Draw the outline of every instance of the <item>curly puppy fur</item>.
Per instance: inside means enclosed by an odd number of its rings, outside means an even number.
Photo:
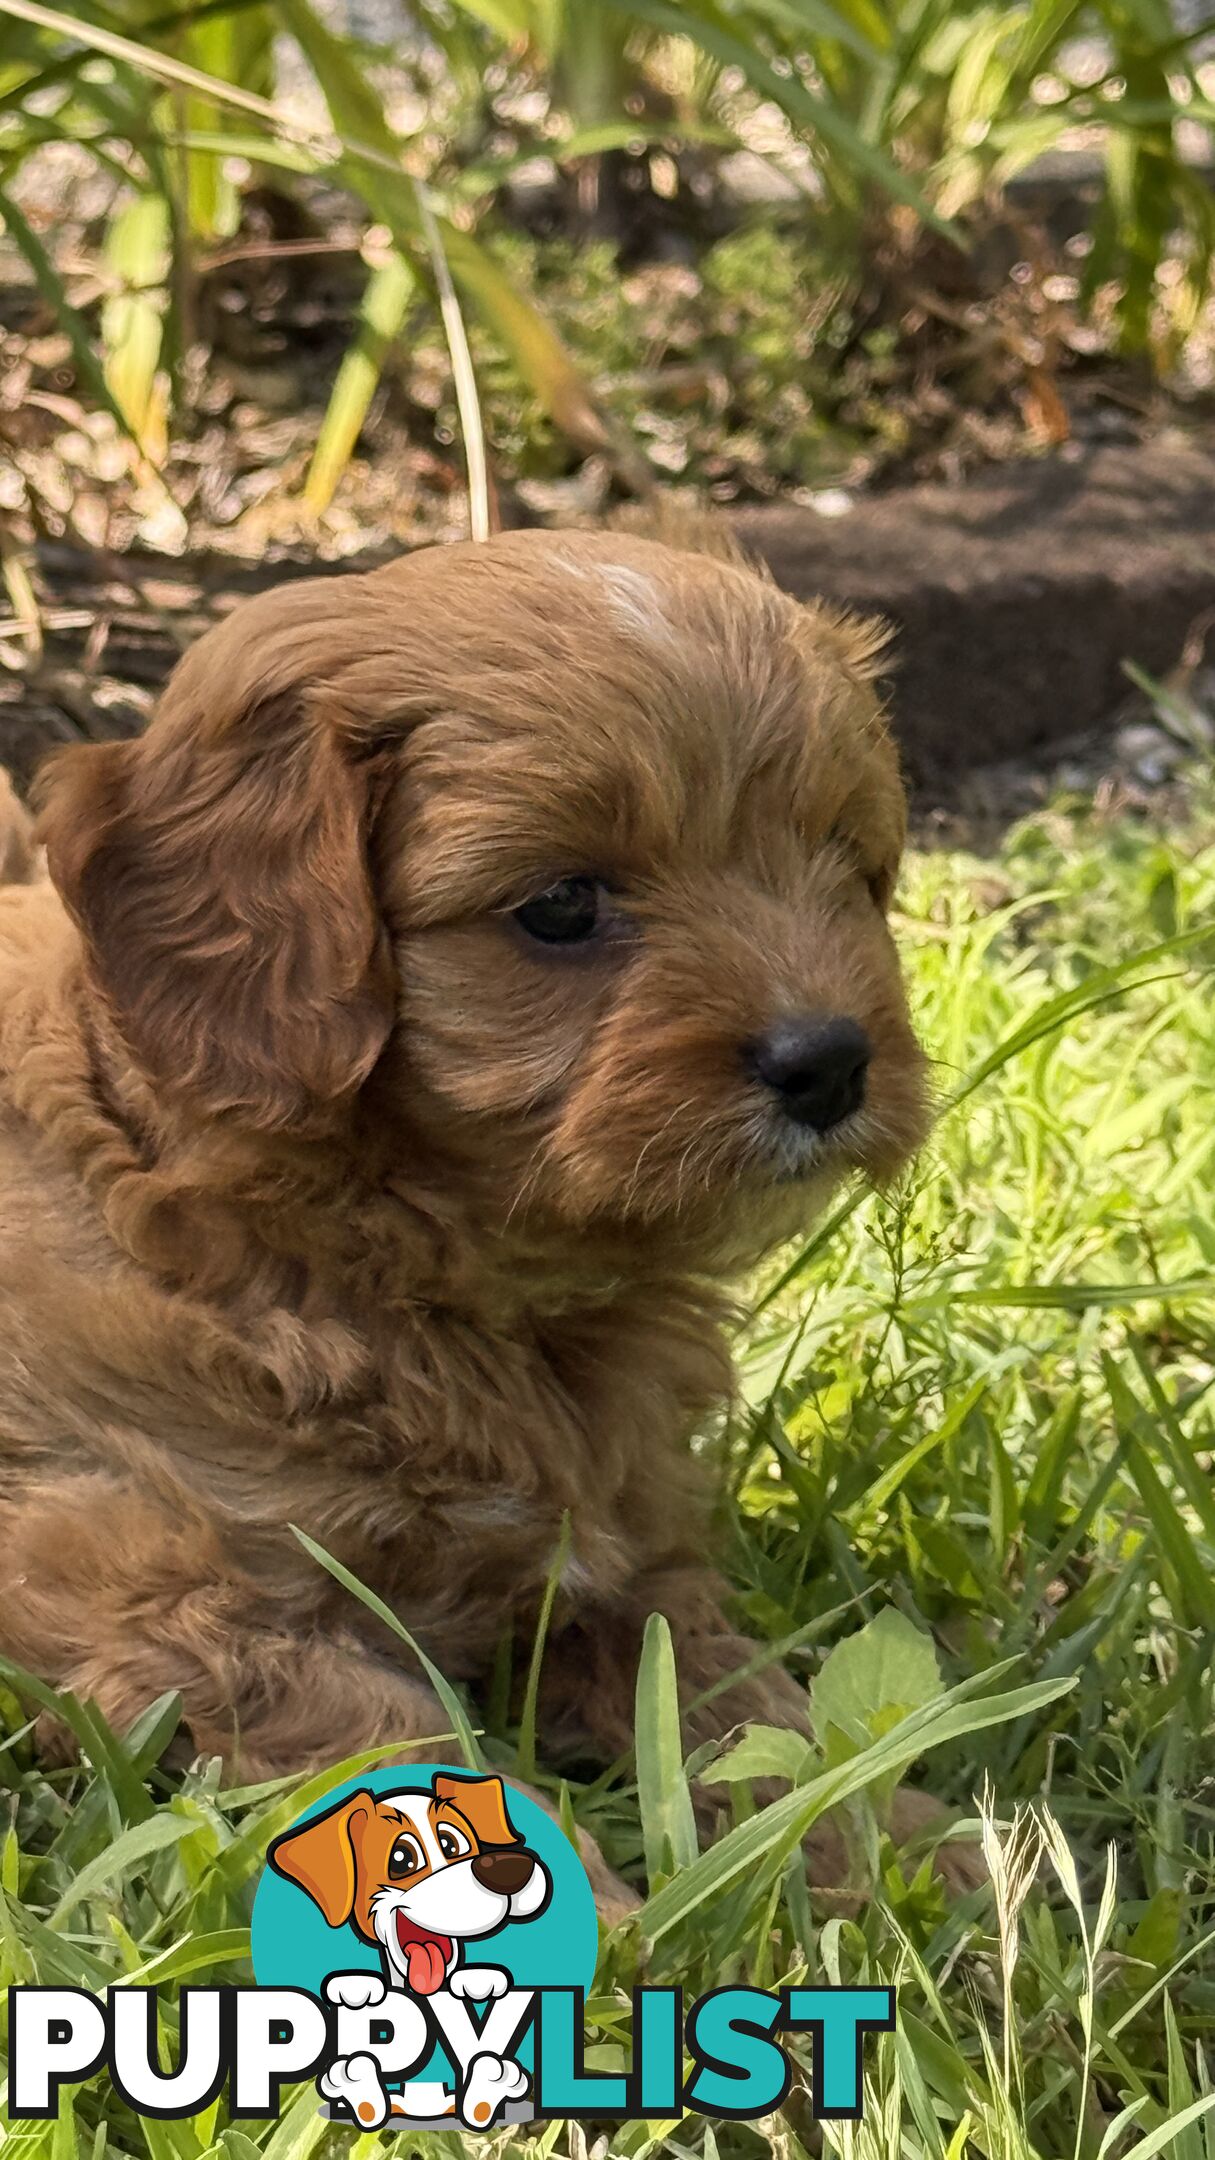
[[[142,740],[61,752],[49,769],[41,829],[53,879],[0,894],[0,1644],[28,1667],[97,1701],[120,1728],[162,1691],[180,1689],[192,1743],[258,1778],[445,1731],[447,1720],[404,1649],[305,1555],[287,1526],[302,1525],[382,1596],[451,1678],[479,1687],[510,1631],[526,1646],[567,1510],[573,1537],[552,1620],[540,1708],[548,1744],[612,1757],[629,1743],[636,1654],[647,1614],[667,1614],[689,1704],[752,1657],[704,1560],[703,1506],[688,1434],[730,1391],[722,1283],[808,1221],[847,1172],[888,1177],[925,1128],[923,1073],[885,920],[905,827],[896,760],[872,685],[872,631],[789,599],[743,565],[620,535],[525,533],[416,555],[382,570],[282,588],[243,606],[185,656]],[[801,1014],[854,1017],[874,1048],[864,1106],[824,1137],[790,1124],[743,1054],[775,1019]],[[574,947],[530,939],[512,912],[560,878],[593,875],[610,893],[607,930]],[[752,1718],[800,1722],[805,1694],[771,1667],[687,1712],[690,1746]]]

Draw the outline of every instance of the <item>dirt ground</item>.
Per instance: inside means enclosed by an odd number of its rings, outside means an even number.
[[[787,590],[804,597],[822,594],[891,619],[896,629],[887,695],[912,786],[917,827],[924,838],[981,845],[1060,787],[1139,807],[1166,801],[1191,748],[1210,741],[1215,681],[1206,665],[1206,639],[1215,617],[1215,454],[1180,434],[1143,445],[994,468],[957,487],[934,485],[886,491],[835,515],[784,504],[736,511],[736,529]],[[33,655],[11,621],[0,630],[0,757],[24,790],[46,750],[67,741],[133,734],[143,725],[174,659],[202,630],[245,596],[281,579],[367,567],[394,550],[389,544],[327,564],[301,545],[269,542],[260,562],[211,551],[172,555],[136,547],[120,553],[45,538],[33,553],[42,645]]]

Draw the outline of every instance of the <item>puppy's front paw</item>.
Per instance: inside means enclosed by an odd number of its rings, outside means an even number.
[[[501,2109],[507,2102],[521,2098],[528,2089],[527,2075],[518,2064],[490,2053],[481,2053],[472,2059],[460,2099],[460,2117],[468,2128],[484,2131],[490,2128]]]
[[[448,1977],[447,1988],[452,1995],[466,2001],[494,2001],[505,1993],[511,1984],[509,1975],[500,1969],[489,1966],[470,1966],[458,1968]]]
[[[386,1983],[380,1975],[362,1971],[342,1974],[331,1974],[325,1980],[324,1993],[327,2000],[341,2007],[354,2010],[376,2007],[385,2001],[387,1993]]]
[[[346,2104],[359,2126],[369,2130],[378,2129],[390,2118],[390,2103],[380,2078],[376,2062],[370,2054],[360,2053],[333,2063],[318,2079],[318,2090],[330,2101]]]

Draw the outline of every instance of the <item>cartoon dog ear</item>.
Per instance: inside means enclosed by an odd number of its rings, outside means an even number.
[[[356,1893],[357,1869],[353,1830],[368,1819],[375,1808],[374,1795],[362,1790],[333,1809],[273,1841],[266,1856],[275,1870],[304,1890],[321,1911],[329,1927],[343,1926],[352,1916]]]
[[[88,966],[132,1055],[153,1082],[262,1128],[298,1126],[352,1094],[374,1065],[393,1023],[395,998],[388,943],[373,890],[368,855],[380,765],[350,722],[350,676],[368,657],[360,635],[360,577],[260,595],[210,632],[179,663],[145,736],[135,741],[73,747],[50,761],[44,782],[41,827],[52,877],[84,936]]]
[[[521,1835],[514,1827],[507,1813],[503,1782],[500,1777],[452,1776],[437,1774],[434,1779],[433,1788],[435,1800],[444,1800],[456,1807],[473,1829],[479,1844],[493,1846],[523,1843]]]

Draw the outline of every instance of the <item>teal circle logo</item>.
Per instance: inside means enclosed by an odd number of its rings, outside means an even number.
[[[258,1987],[306,1990],[326,2006],[336,2028],[336,2055],[318,2083],[332,2117],[376,2129],[390,2122],[487,2128],[529,2118],[530,2003],[537,1988],[588,1989],[594,1977],[598,1938],[593,1896],[579,1856],[559,1826],[534,1799],[499,1778],[447,1765],[412,1764],[371,1770],[337,1788],[271,1843],[252,1912],[252,1957]]]

